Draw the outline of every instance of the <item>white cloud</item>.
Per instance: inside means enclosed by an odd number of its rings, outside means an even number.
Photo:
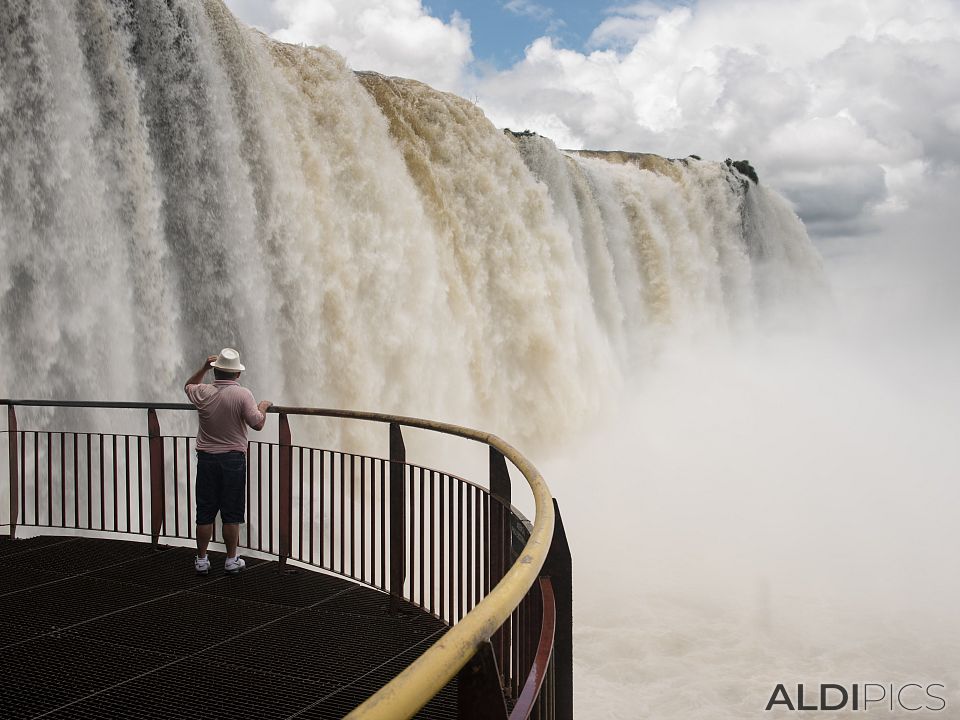
[[[544,37],[529,45],[524,59],[508,70],[484,76],[469,90],[497,125],[538,130],[565,146],[656,152],[674,157],[694,153],[708,158],[747,157],[758,167],[762,178],[787,192],[814,231],[823,234],[862,232],[876,222],[877,214],[906,207],[924,184],[960,167],[960,5],[944,0],[877,0],[843,3],[826,0],[703,0],[695,5],[666,8],[647,2],[616,9],[592,32],[589,53],[563,49]],[[920,176],[920,185],[903,181]]]
[[[527,16],[539,21],[548,21],[553,15],[552,9],[530,0],[510,0],[502,5],[504,9],[514,14]]]
[[[655,29],[660,18],[672,12],[677,12],[651,2],[641,2],[629,6],[612,8],[606,12],[610,15],[593,30],[588,41],[588,46],[593,48],[602,47],[630,47],[642,37]]]
[[[275,0],[272,5],[250,0],[226,0],[228,6],[242,18],[258,26],[276,39],[285,42],[328,46],[343,55],[351,67],[358,70],[374,70],[387,74],[415,78],[443,90],[455,90],[461,87],[463,73],[472,59],[469,23],[455,13],[448,23],[432,16],[419,0]]]

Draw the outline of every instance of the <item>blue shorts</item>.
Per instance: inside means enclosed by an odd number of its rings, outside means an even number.
[[[204,525],[213,523],[219,511],[223,524],[243,523],[245,511],[246,457],[244,453],[235,451],[215,454],[197,450],[196,497],[196,524]]]

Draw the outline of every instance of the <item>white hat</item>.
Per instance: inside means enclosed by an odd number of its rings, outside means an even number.
[[[238,351],[232,348],[223,348],[216,360],[210,365],[214,368],[230,372],[239,372],[246,369],[240,362],[240,356]]]

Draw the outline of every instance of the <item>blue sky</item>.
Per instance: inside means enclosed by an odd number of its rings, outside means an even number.
[[[501,69],[511,66],[523,58],[525,48],[539,37],[548,35],[556,40],[558,45],[575,49],[583,49],[593,29],[603,20],[606,10],[614,4],[610,2],[578,2],[571,0],[556,2],[532,2],[525,0],[495,0],[491,2],[464,3],[453,0],[433,0],[424,4],[425,8],[435,16],[447,21],[455,11],[470,22],[475,61]]]

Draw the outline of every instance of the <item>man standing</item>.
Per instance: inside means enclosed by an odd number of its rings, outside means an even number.
[[[232,348],[224,348],[219,355],[208,357],[201,368],[187,380],[183,390],[198,410],[199,426],[196,443],[197,459],[196,486],[196,522],[197,554],[195,566],[197,574],[206,575],[211,567],[206,550],[212,536],[216,514],[221,513],[224,542],[227,549],[224,571],[234,575],[245,568],[244,560],[238,556],[239,525],[244,522],[245,506],[247,427],[260,431],[266,422],[265,410],[273,404],[268,401],[256,402],[252,393],[238,384],[237,379],[243,370],[238,351]],[[202,382],[210,366],[214,369],[215,379],[213,385]]]

